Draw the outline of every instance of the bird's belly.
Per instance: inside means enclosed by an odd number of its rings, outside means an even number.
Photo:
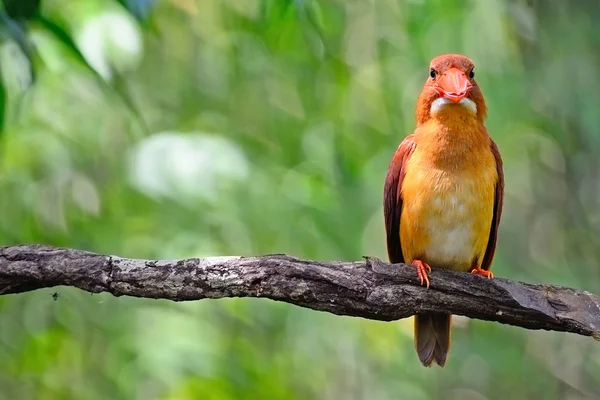
[[[443,174],[427,184],[416,182],[413,195],[405,197],[401,219],[401,239],[405,260],[409,262],[416,258],[436,267],[466,271],[478,265],[484,256],[489,235],[493,213],[493,204],[494,188],[492,182],[481,184],[479,180],[464,176],[447,176]]]
[[[424,216],[421,229],[423,229],[426,235],[428,240],[423,241],[420,251],[423,259],[431,265],[453,269],[467,269],[472,266],[474,259],[477,255],[476,242],[477,223],[474,217],[465,212],[448,211],[447,217],[441,220],[430,213]],[[459,205],[459,207],[464,207],[464,205]],[[417,248],[421,246],[414,246]]]

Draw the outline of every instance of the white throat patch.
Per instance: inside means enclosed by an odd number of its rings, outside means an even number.
[[[441,111],[444,106],[450,104],[457,104],[444,97],[440,97],[433,101],[431,105],[430,112],[432,115],[436,114]],[[460,100],[459,104],[471,111],[474,115],[477,113],[477,107],[475,103],[471,100],[466,97]]]

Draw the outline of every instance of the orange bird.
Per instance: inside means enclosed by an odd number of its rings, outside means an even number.
[[[407,263],[415,267],[421,284],[429,285],[430,266],[477,274],[490,278],[494,276],[490,270],[495,251],[504,195],[504,177],[501,157],[496,144],[490,137],[484,124],[487,110],[482,92],[474,78],[474,64],[468,57],[455,54],[437,56],[430,63],[429,74],[416,105],[416,129],[401,142],[390,164],[384,187],[384,210],[388,255],[391,263]],[[414,325],[415,345],[420,360],[424,366],[430,366],[434,361],[440,366],[444,366],[450,346],[451,314],[427,312],[415,315]]]

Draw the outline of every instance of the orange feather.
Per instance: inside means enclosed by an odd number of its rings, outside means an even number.
[[[414,132],[403,140],[391,162],[384,190],[384,208],[388,254],[391,263],[412,263],[417,269],[419,278],[429,284],[427,273],[429,266],[466,272],[470,271],[488,276],[495,250],[503,201],[504,181],[501,158],[496,145],[489,136],[483,122],[487,113],[483,95],[473,76],[473,62],[467,58],[459,55],[444,55],[431,60],[430,77],[426,82],[418,101],[416,110],[417,126]],[[428,367],[434,361],[442,367],[445,363],[450,344],[450,314],[425,313],[415,316],[415,345],[421,362]]]

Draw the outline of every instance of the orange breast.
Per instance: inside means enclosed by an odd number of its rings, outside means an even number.
[[[447,157],[452,153],[452,149],[442,149],[447,153],[443,159],[433,157],[431,147],[418,145],[406,166],[406,174],[402,185],[403,207],[400,224],[400,238],[405,260],[409,262],[416,258],[436,267],[465,271],[480,265],[487,246],[493,214],[495,184],[497,180],[497,175],[494,158],[489,147],[474,146],[455,153],[457,157]]]

